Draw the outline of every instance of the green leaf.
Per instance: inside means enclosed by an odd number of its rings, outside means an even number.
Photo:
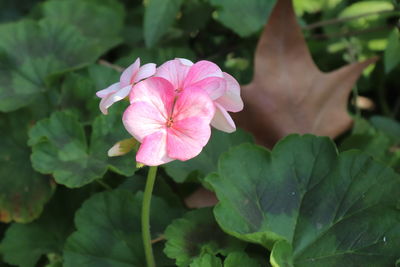
[[[211,4],[218,8],[216,15],[216,19],[229,28],[238,34],[242,37],[246,37],[259,31],[265,24],[277,0],[250,0],[246,1],[238,0],[210,0]]]
[[[174,21],[177,14],[180,9],[183,0],[148,0],[144,15],[144,36],[145,42],[147,47],[151,47],[155,45],[166,32]]]
[[[394,144],[400,143],[400,123],[395,120],[387,117],[381,116],[372,116],[370,120],[371,125],[388,136]]]
[[[212,172],[217,170],[217,165],[218,159],[222,153],[228,151],[233,146],[248,142],[253,142],[251,135],[238,128],[236,132],[229,134],[217,130],[213,130],[211,138],[207,145],[198,156],[188,161],[183,162],[179,161],[174,161],[164,166],[168,175],[172,177],[177,182],[183,182],[190,177],[195,177],[202,178]]]
[[[41,1],[39,0],[20,0],[17,2],[13,0],[3,0],[1,1],[0,2],[0,23],[2,23],[16,20],[30,12],[32,8],[37,3]]]
[[[74,27],[58,21],[46,19],[39,22],[28,20],[12,23],[0,25],[0,64],[0,111],[8,112],[27,105],[36,100],[38,95],[48,90],[48,80],[51,75],[59,74],[69,70],[82,67],[96,60],[105,50],[97,46],[93,41],[82,34]]]
[[[136,169],[135,152],[133,151],[121,157],[107,157],[107,151],[118,141],[132,137],[125,129],[121,121],[122,113],[114,106],[114,113],[110,112],[107,116],[101,115],[96,118],[93,124],[90,147],[90,154],[92,157],[104,162],[104,165],[114,172],[126,176],[131,176],[135,173]]]
[[[389,1],[359,1],[347,6],[339,15],[339,18],[344,18],[362,15],[371,12],[372,10],[378,14],[372,14],[369,16],[362,16],[356,19],[345,22],[348,26],[356,28],[368,28],[380,23],[383,19],[385,17],[377,13],[381,11],[390,11],[394,9],[393,3]]]
[[[123,66],[129,66],[136,58],[140,57],[142,64],[149,63],[162,64],[166,61],[170,60],[177,57],[182,58],[186,58],[193,61],[196,57],[193,51],[189,47],[183,46],[165,46],[158,48],[143,48],[139,47],[132,50],[128,55],[121,58],[117,61],[117,64]]]
[[[210,208],[206,208],[188,212],[183,218],[175,220],[166,230],[165,235],[167,241],[164,252],[168,257],[176,260],[177,266],[188,266],[193,260],[193,259],[206,253],[214,255],[220,254],[222,255],[226,255],[231,252],[244,249],[244,243],[223,233],[222,231],[216,223]]]
[[[107,1],[110,3],[105,3],[102,1],[65,0],[52,0],[44,3],[42,7],[44,17],[70,25],[72,25],[84,35],[92,40],[105,51],[116,45],[122,41],[120,34],[123,26],[124,17],[125,15],[123,7],[118,1]]]
[[[154,187],[152,195],[157,196],[161,198],[167,202],[167,204],[177,210],[181,210],[183,214],[185,209],[181,200],[177,194],[173,190],[166,180],[166,178],[161,175],[157,175],[160,177],[156,181]],[[147,177],[135,174],[135,175],[126,178],[124,182],[119,185],[118,189],[128,190],[133,193],[137,193],[139,191],[144,191]]]
[[[64,79],[61,89],[61,96],[59,100],[59,105],[65,109],[73,109],[78,114],[82,121],[87,122],[92,122],[96,116],[100,115],[99,105],[100,99],[96,96],[96,92],[107,87],[111,84],[119,80],[121,73],[111,68],[96,64],[94,64],[83,70],[67,74]],[[120,103],[117,103],[108,110],[115,113],[114,110],[121,111],[115,106],[120,106]]]
[[[327,138],[323,137],[290,135],[275,146],[272,152],[253,145],[243,145],[233,149],[228,153],[222,156],[219,162],[218,175],[209,176],[206,180],[214,189],[220,202],[213,211],[219,224],[225,231],[243,240],[260,244],[270,249],[277,241],[286,240],[293,248],[292,254],[294,266],[343,266],[347,265],[378,266],[393,264],[398,255],[398,248],[400,244],[400,212],[398,206],[398,196],[400,192],[400,177],[390,169],[376,162],[369,157],[357,151],[344,152],[338,156],[334,144]],[[275,255],[285,253],[276,248]],[[286,252],[285,246],[278,246]],[[378,184],[380,190],[375,190]]]
[[[394,69],[398,64],[400,61],[400,38],[399,31],[396,27],[389,35],[387,47],[384,53],[384,58],[385,72],[388,73]]]
[[[30,151],[25,142],[25,133],[28,122],[21,113],[0,116],[0,125],[1,129],[0,136],[0,208],[0,222],[8,222],[13,221],[25,223],[31,221],[39,216],[43,209],[44,204],[48,201],[52,194],[55,187],[54,183],[51,179],[36,172],[32,169],[29,159]],[[9,118],[13,122],[6,122]]]
[[[271,265],[274,267],[289,267],[293,266],[292,252],[292,248],[290,244],[285,240],[280,240],[275,243],[271,252],[270,259]]]
[[[190,263],[190,267],[222,267],[221,259],[216,256],[209,254],[205,254],[195,259],[191,265]]]
[[[356,121],[356,125],[353,129],[353,134],[344,139],[340,146],[340,151],[343,151],[351,149],[358,149],[370,155],[376,159],[388,164],[388,165],[393,166],[400,158],[396,151],[393,148],[400,143],[399,133],[400,135],[400,126],[397,121],[383,116],[373,116],[369,121],[357,119]]]
[[[136,169],[133,155],[130,153],[124,157],[108,158],[107,151],[110,147],[118,141],[129,137],[128,133],[124,130],[118,114],[110,114],[107,116],[100,115],[95,121],[93,125],[90,148],[88,146],[83,126],[79,123],[78,118],[69,112],[54,112],[50,118],[39,121],[29,132],[29,140],[28,144],[32,147],[32,154],[31,159],[34,168],[42,173],[49,174],[53,174],[56,181],[69,187],[80,187],[102,177],[108,168],[120,174],[128,176],[133,175]]]
[[[228,255],[224,262],[224,267],[235,267],[239,266],[252,267],[261,267],[261,265],[254,259],[249,257],[246,253],[242,252],[233,252]]]
[[[22,267],[34,267],[42,255],[48,254],[61,255],[65,240],[73,230],[73,217],[76,209],[80,206],[81,202],[86,196],[86,190],[74,191],[59,189],[53,198],[46,206],[42,216],[37,220],[28,224],[23,224],[13,223],[7,230],[5,236],[0,245],[0,251],[4,256],[5,261],[10,264],[16,265]]]
[[[140,214],[142,198],[142,192],[135,195],[128,191],[122,190],[115,190],[111,192],[98,193],[85,202],[81,208],[77,213],[75,219],[75,223],[77,230],[68,239],[64,251],[64,267],[86,266],[90,267],[107,266],[119,267],[126,266],[146,266],[145,262],[141,236],[141,219]],[[151,211],[151,230],[153,238],[159,237],[163,232],[165,228],[172,220],[180,215],[180,210],[178,212],[169,206],[161,199],[157,197],[153,197]],[[162,267],[161,261],[165,261],[160,251],[162,244],[156,242],[153,247],[158,265]]]

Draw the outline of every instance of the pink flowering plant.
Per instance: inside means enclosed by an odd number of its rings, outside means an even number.
[[[139,58],[123,72],[119,82],[111,85],[107,88],[97,92],[97,96],[102,98],[99,105],[102,112],[107,115],[107,110],[112,104],[129,96],[129,105],[123,113],[122,120],[125,128],[140,145],[136,154],[136,162],[141,165],[152,166],[149,170],[142,208],[142,233],[147,265],[156,266],[152,250],[150,228],[149,223],[151,196],[156,176],[157,166],[176,160],[186,161],[198,156],[211,137],[211,126],[228,133],[235,131],[236,127],[228,111],[239,112],[243,107],[243,103],[240,97],[240,86],[234,78],[220,69],[216,64],[208,61],[201,61],[194,63],[186,59],[178,58],[166,62],[157,68],[152,62],[141,67]]]
[[[231,0],[23,0],[0,0],[0,267],[359,267],[400,266],[400,101],[399,80],[400,66],[399,1]]]

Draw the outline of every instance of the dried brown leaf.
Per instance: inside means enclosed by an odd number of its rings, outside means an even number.
[[[255,55],[254,77],[251,83],[243,87],[242,96],[245,103],[245,109],[234,117],[239,126],[253,133],[260,144],[271,147],[281,138],[291,133],[309,133],[327,136],[336,137],[348,129],[352,125],[352,120],[347,111],[347,104],[351,90],[364,68],[378,59],[372,58],[362,62],[350,64],[329,73],[324,73],[319,70],[313,61],[302,33],[296,19],[291,0],[279,0],[274,9],[259,41]]]

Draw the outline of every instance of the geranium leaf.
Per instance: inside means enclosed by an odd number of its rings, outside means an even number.
[[[177,14],[180,9],[183,0],[149,0],[145,9],[144,20],[144,36],[145,42],[147,47],[153,47],[157,42],[165,33],[174,21]]]
[[[54,198],[47,204],[43,213],[39,219],[29,224],[24,224],[14,223],[6,231],[5,236],[0,245],[0,251],[4,256],[5,262],[22,267],[34,267],[42,255],[51,253],[55,255],[61,255],[65,240],[73,230],[73,219],[75,211],[80,205],[82,200],[87,196],[87,189],[73,191],[59,188],[56,193]]]
[[[105,1],[71,0],[51,0],[44,3],[42,7],[43,11],[43,16],[50,19],[62,22],[69,25],[73,25],[77,29],[85,36],[89,38],[95,42],[97,46],[101,47],[105,51],[116,45],[122,41],[120,34],[123,27],[123,23],[125,15],[123,7],[118,1],[111,0],[106,3]]]
[[[248,36],[260,30],[267,20],[277,0],[250,0],[246,1],[236,0],[211,0],[210,3],[220,9],[217,14],[217,19],[223,23],[227,27],[234,31],[241,36],[244,37]],[[250,16],[247,14],[253,14]],[[240,20],[236,19],[240,17]]]
[[[55,185],[51,179],[38,173],[33,170],[29,160],[30,151],[25,142],[25,131],[29,122],[22,119],[23,115],[19,113],[12,117],[9,115],[0,117],[0,125],[2,130],[0,133],[0,197],[0,222],[8,222],[13,221],[26,223],[38,217],[42,211],[44,205],[52,195]],[[14,129],[15,126],[7,122],[7,119],[12,119],[18,128]]]
[[[3,38],[0,39],[0,111],[11,111],[27,105],[36,99],[38,94],[42,93],[48,89],[46,81],[50,75],[61,73],[68,70],[81,67],[97,59],[105,50],[99,47],[91,40],[87,38],[74,27],[55,20],[44,19],[38,22],[27,20],[14,23],[4,24],[0,26],[0,34]]]
[[[68,267],[77,266],[116,266],[120,267],[125,266],[146,266],[141,236],[140,215],[142,196],[141,192],[135,195],[128,191],[122,190],[115,190],[111,192],[98,193],[85,202],[76,215],[75,220],[77,231],[72,234],[68,239],[64,251],[64,266]],[[166,226],[175,218],[180,216],[180,212],[167,205],[163,200],[157,197],[153,197],[151,211],[151,230],[154,239],[164,232]],[[160,267],[165,259],[160,250],[163,244],[157,243],[153,245],[159,265]]]
[[[28,144],[32,147],[32,154],[31,159],[34,168],[40,172],[48,174],[53,174],[56,181],[69,187],[80,187],[102,177],[108,168],[123,175],[129,176],[133,174],[136,169],[133,155],[131,153],[123,157],[108,158],[107,151],[114,143],[124,138],[128,135],[124,129],[118,115],[114,114],[110,114],[107,116],[100,115],[95,121],[93,125],[91,141],[89,149],[83,127],[79,122],[77,117],[71,112],[54,112],[50,118],[39,121],[29,132],[29,140]]]
[[[211,138],[209,142],[198,156],[188,161],[183,162],[179,161],[174,161],[164,166],[169,176],[170,176],[177,182],[184,182],[189,177],[203,178],[208,174],[216,170],[219,156],[224,152],[228,151],[230,147],[247,142],[253,142],[251,135],[238,128],[235,133],[228,134],[217,130],[213,130]]]
[[[224,261],[224,267],[234,267],[238,266],[255,267],[261,267],[261,265],[254,259],[248,256],[246,253],[242,252],[233,252],[229,254]]]
[[[205,254],[200,256],[195,259],[190,266],[191,267],[222,267],[221,259],[214,255],[208,254],[207,253]]]
[[[206,208],[188,212],[183,218],[175,220],[166,230],[165,235],[167,242],[164,251],[167,256],[176,260],[177,266],[187,266],[197,257],[205,253],[215,255],[219,254],[226,255],[231,252],[244,249],[245,244],[236,239],[231,237],[223,232],[216,223],[210,208]]]
[[[335,147],[329,139],[324,137],[290,135],[275,146],[272,152],[253,145],[243,145],[233,149],[221,157],[217,175],[210,176],[206,181],[213,187],[220,201],[214,209],[214,213],[219,224],[225,231],[241,239],[263,245],[272,250],[272,255],[287,254],[287,246],[273,246],[278,241],[285,240],[293,249],[292,255],[294,266],[308,266],[379,265],[392,265],[398,256],[398,248],[400,244],[400,212],[398,208],[398,196],[400,192],[400,177],[392,170],[374,161],[368,156],[356,151],[348,151],[338,155]],[[378,184],[381,190],[374,190]]]

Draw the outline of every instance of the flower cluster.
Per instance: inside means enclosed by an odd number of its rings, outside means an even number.
[[[192,158],[198,155],[209,140],[211,133],[210,125],[225,132],[233,132],[236,128],[234,123],[228,112],[237,112],[243,109],[243,103],[240,96],[240,87],[237,81],[230,75],[224,72],[214,63],[207,61],[201,61],[194,63],[186,59],[177,58],[166,62],[157,68],[152,62],[141,67],[139,58],[121,74],[120,81],[96,93],[101,99],[100,110],[107,115],[107,109],[114,103],[129,96],[130,105],[123,114],[123,123],[128,132],[142,144],[136,155],[136,161],[145,165],[154,166],[166,163],[176,159],[184,161]]]

